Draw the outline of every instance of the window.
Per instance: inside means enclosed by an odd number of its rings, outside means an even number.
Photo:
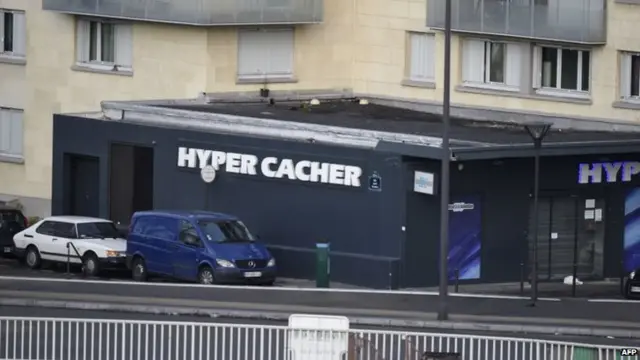
[[[238,79],[245,79],[267,80],[270,78],[293,78],[294,42],[294,33],[293,29],[278,29],[276,30],[262,30],[240,31],[238,35]]]
[[[638,101],[640,101],[640,54],[626,53],[621,53],[620,74],[620,94],[623,99]]]
[[[54,224],[54,222],[49,221],[45,221],[36,229],[36,233],[44,235],[48,235],[51,236],[55,235]]]
[[[132,66],[132,28],[130,24],[102,21],[79,19],[77,23],[76,47],[78,65],[107,70],[131,70]]]
[[[421,82],[435,82],[435,34],[415,33],[409,33],[409,53],[408,64],[409,72],[408,76],[410,80]]]
[[[77,226],[78,238],[111,238],[116,239],[120,237],[120,234],[113,223],[109,222],[91,222],[87,223],[78,223]]]
[[[0,56],[21,57],[25,57],[26,51],[26,30],[25,13],[21,11],[4,10],[0,8]]]
[[[23,112],[20,110],[0,108],[0,155],[6,155],[14,157],[22,157],[23,149]]]
[[[223,221],[218,221],[205,220],[197,222],[203,232],[207,240],[220,243],[225,242],[249,242],[256,241],[254,237],[246,227],[243,222],[235,220]]]
[[[468,39],[463,42],[463,81],[464,85],[472,86],[491,87],[502,89],[508,89],[517,90],[520,85],[521,75],[522,51],[522,45],[515,43],[508,43]]]
[[[580,94],[581,93],[589,92],[590,74],[590,51],[553,47],[534,47],[534,88],[541,89],[541,91],[561,91],[566,94],[572,92]]]

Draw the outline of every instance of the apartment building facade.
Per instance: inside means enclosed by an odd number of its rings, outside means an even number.
[[[434,109],[442,99],[444,0],[339,0],[149,1],[0,0],[0,201],[20,200],[30,215],[45,215],[50,211],[51,179],[52,114],[97,110],[101,100],[139,100],[195,97],[199,94],[224,91],[256,91],[267,84],[270,89],[351,89],[355,92]],[[452,103],[467,115],[515,120],[525,116],[580,121],[591,124],[640,122],[640,38],[633,29],[640,20],[640,0],[453,0]]]

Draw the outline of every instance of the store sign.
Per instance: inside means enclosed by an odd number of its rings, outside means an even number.
[[[619,181],[628,182],[632,180],[633,175],[640,173],[640,162],[634,161],[624,161],[622,162],[583,163],[579,164],[578,169],[578,183],[582,184],[597,183],[603,183],[603,176],[606,183],[615,183]]]
[[[454,212],[458,213],[459,212],[463,212],[466,210],[472,210],[476,207],[471,203],[457,202],[448,205],[448,210]]]
[[[361,187],[362,168],[355,166],[340,164],[316,162],[307,160],[297,161],[285,158],[267,157],[260,159],[255,155],[194,148],[178,147],[178,167],[186,168],[201,169],[207,165],[211,165],[218,171],[223,170],[228,173],[267,177],[272,178],[286,178],[297,181],[322,183],[356,187]]]
[[[434,174],[432,173],[417,171],[415,171],[414,176],[414,192],[425,193],[423,194],[434,195],[435,190],[434,185]]]

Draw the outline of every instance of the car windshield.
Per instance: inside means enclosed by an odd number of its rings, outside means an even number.
[[[256,240],[243,223],[237,220],[216,221],[208,220],[200,220],[198,223],[206,238],[209,241],[220,243],[241,242],[252,242]]]
[[[119,238],[120,236],[118,231],[115,227],[113,223],[109,222],[89,222],[87,223],[81,223],[77,224],[78,236],[80,238]]]

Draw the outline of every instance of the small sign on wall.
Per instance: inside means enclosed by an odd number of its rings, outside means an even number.
[[[419,171],[415,171],[414,178],[414,192],[422,193],[430,195],[434,195],[435,191],[435,187],[434,180],[435,177],[433,173]]]
[[[374,173],[369,177],[368,182],[369,180],[369,190],[372,191],[381,191],[382,189],[382,179],[380,175],[376,172],[372,172]]]

